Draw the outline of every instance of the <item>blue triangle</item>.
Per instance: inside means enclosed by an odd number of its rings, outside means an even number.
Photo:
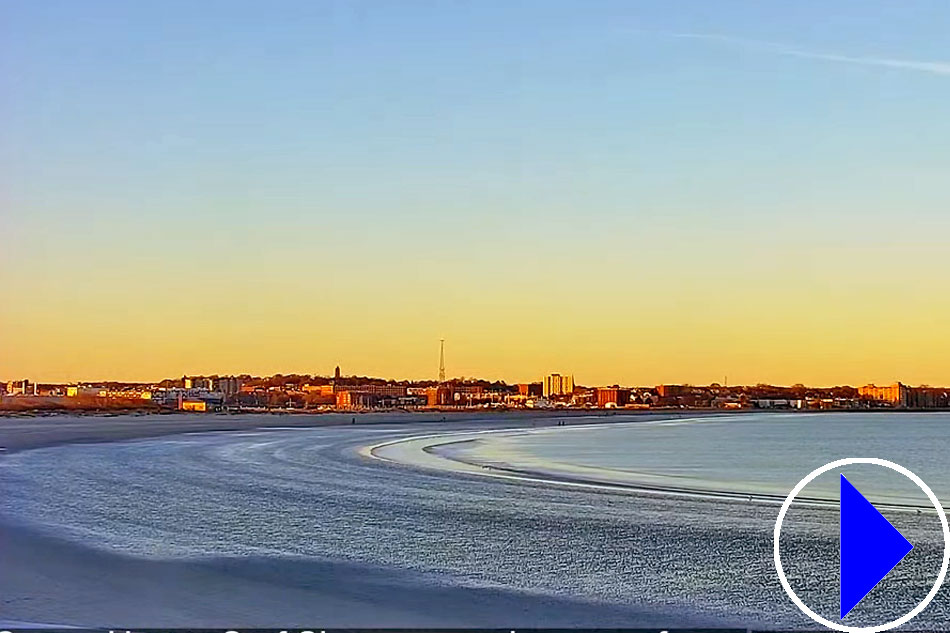
[[[840,480],[840,616],[842,620],[914,547],[842,474]]]

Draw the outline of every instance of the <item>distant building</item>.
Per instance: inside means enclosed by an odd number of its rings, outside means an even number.
[[[597,407],[604,408],[622,407],[630,404],[630,390],[617,387],[609,387],[596,389]]]
[[[209,403],[204,400],[192,400],[183,400],[181,403],[180,409],[184,411],[199,412],[205,412],[209,411]]]
[[[407,396],[407,389],[405,385],[383,384],[367,384],[365,385],[359,385],[348,387],[347,390],[352,391],[356,391],[380,396],[396,398]]]
[[[663,384],[665,385],[657,385],[656,390],[660,397],[674,397],[681,396],[687,393],[688,387],[681,385]]]
[[[337,391],[347,389],[343,386],[336,387],[332,384],[322,385],[316,385],[306,384],[301,387],[302,391],[306,393],[324,397],[329,396],[333,396]]]
[[[233,376],[225,376],[223,377],[219,377],[213,384],[214,390],[221,393],[226,399],[230,399],[240,392],[243,386],[243,379]]]
[[[195,377],[183,376],[181,380],[182,386],[185,389],[201,389],[212,390],[214,386],[214,381],[212,378],[204,377]]]
[[[761,409],[801,409],[805,408],[806,404],[805,400],[801,399],[775,398],[760,398],[749,401],[753,407]]]
[[[429,387],[426,391],[426,399],[428,407],[432,407],[451,406],[455,404],[455,394],[451,385],[445,384],[435,387]]]
[[[340,389],[335,392],[335,405],[337,409],[387,408],[397,406],[407,397],[407,390],[405,386],[399,385],[361,385]]]
[[[78,385],[71,385],[66,387],[66,397],[79,397],[83,396],[90,397],[106,397],[107,391],[105,388],[92,386]]]
[[[158,406],[175,409],[185,410],[185,403],[201,401],[206,403],[206,411],[219,410],[224,403],[224,395],[219,392],[212,392],[206,389],[184,389],[180,387],[173,387],[169,388],[158,388],[150,391],[148,398],[143,390],[137,397],[144,399],[150,399]],[[186,410],[199,410],[190,408]],[[188,405],[193,407],[198,405]]]
[[[334,380],[340,380],[341,376],[341,369],[339,365],[335,367],[334,378]]]
[[[946,408],[950,407],[950,390],[943,388],[923,387],[913,388],[909,390],[907,407],[911,408]]]
[[[356,409],[397,406],[407,395],[407,387],[400,385],[382,384],[384,385],[369,384],[340,387],[335,390],[335,406],[339,409]]]
[[[334,401],[336,409],[346,409],[363,408],[367,406],[367,398],[362,393],[351,391],[340,391],[335,394]]]
[[[538,382],[536,383],[522,383],[517,385],[518,391],[518,395],[526,397],[544,397],[542,383]]]
[[[574,380],[572,375],[563,375],[556,373],[544,377],[542,380],[542,397],[549,398],[553,396],[561,396],[574,394]]]
[[[924,386],[918,387],[910,387],[898,382],[888,386],[877,386],[872,384],[859,388],[859,395],[861,400],[887,404],[894,407],[907,408],[945,408],[950,407],[950,391],[944,388],[937,388]]]
[[[8,395],[35,395],[36,385],[27,379],[16,381],[9,381],[7,384],[6,391]]]
[[[908,400],[910,389],[898,381],[892,385],[880,387],[872,384],[859,388],[859,395],[862,399],[867,400],[887,403],[896,407],[904,407],[908,406]]]

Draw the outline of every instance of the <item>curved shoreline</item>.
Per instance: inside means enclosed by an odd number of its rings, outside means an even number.
[[[196,432],[252,431],[279,428],[314,428],[348,426],[356,419],[356,426],[408,426],[418,424],[479,424],[493,429],[503,424],[540,425],[552,425],[555,420],[569,420],[569,426],[593,424],[612,424],[632,419],[656,420],[683,418],[683,412],[655,411],[617,412],[609,411],[549,410],[537,411],[520,410],[500,412],[483,411],[445,412],[365,412],[302,414],[255,413],[239,414],[224,414],[180,413],[145,415],[135,413],[108,415],[57,415],[22,417],[0,416],[0,454],[67,444],[98,443],[161,437]],[[691,412],[689,417],[717,417],[722,412]]]
[[[374,459],[416,467],[531,483],[565,486],[618,493],[645,494],[702,500],[751,503],[779,506],[785,501],[787,495],[776,493],[651,484],[646,482],[618,481],[548,470],[523,467],[505,462],[484,463],[473,459],[466,459],[456,454],[447,454],[446,448],[475,442],[486,434],[530,433],[532,429],[511,428],[469,432],[447,433],[418,436],[388,441],[361,448],[359,453]],[[432,459],[400,459],[383,455],[382,450],[400,445],[409,445]],[[795,505],[834,509],[838,507],[838,499],[801,496],[795,498]],[[934,512],[933,507],[921,504],[878,502],[877,506],[891,510],[911,512]],[[689,422],[700,418],[680,418],[680,422]],[[590,429],[605,425],[592,424],[582,428]],[[613,424],[639,424],[635,420]],[[559,427],[545,427],[545,431],[552,431]],[[439,440],[429,443],[424,440]],[[579,427],[560,427],[566,429]]]
[[[149,557],[84,542],[55,531],[38,530],[35,525],[19,525],[0,512],[0,562],[4,572],[0,577],[0,618],[20,622],[59,622],[63,625],[126,628],[209,627],[227,625],[237,627],[308,626],[314,622],[342,628],[435,628],[578,627],[617,628],[633,622],[642,627],[731,626],[739,621],[698,604],[696,609],[636,597],[624,600],[530,586],[515,582],[507,584],[493,576],[477,583],[458,582],[472,572],[461,568],[419,570],[380,559],[375,565],[346,557],[290,559],[279,556],[212,555],[207,558]],[[384,434],[390,437],[424,433],[424,425],[363,429],[352,437],[347,428],[325,432],[332,439],[324,450],[330,460],[325,474],[348,482],[347,487],[376,496],[373,482],[388,478],[384,470],[357,458],[357,447]],[[414,491],[417,476],[408,471],[392,482],[395,490]],[[119,437],[115,443],[119,452],[137,450],[135,440],[152,439]],[[349,474],[366,473],[362,483],[334,475],[344,467]],[[15,461],[49,458],[39,454],[20,455]],[[449,433],[453,425],[445,424],[439,430]],[[184,432],[217,431],[191,428]],[[87,447],[102,452],[108,447]],[[403,479],[409,487],[399,488]],[[432,604],[444,605],[433,611]]]

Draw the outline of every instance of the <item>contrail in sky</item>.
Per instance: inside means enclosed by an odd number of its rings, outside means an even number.
[[[950,62],[897,59],[884,57],[852,56],[803,50],[776,43],[716,34],[700,33],[666,33],[671,37],[722,43],[780,55],[850,64],[916,71],[939,75],[950,75]]]

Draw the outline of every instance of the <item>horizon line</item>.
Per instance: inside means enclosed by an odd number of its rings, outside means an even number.
[[[846,387],[855,388],[869,386],[885,387],[899,385],[922,388],[950,388],[950,384],[944,385],[922,383],[917,385],[901,380],[892,380],[882,383],[867,381],[827,384],[811,384],[800,382],[789,384],[765,382],[739,382],[731,384],[725,382],[712,381],[708,383],[656,381],[636,384],[628,383],[629,387],[644,387],[667,385],[694,387],[707,387],[718,386],[723,388],[738,387],[761,387],[830,389]],[[278,372],[269,375],[245,373],[186,373],[179,377],[166,377],[155,380],[133,380],[111,379],[53,381],[45,380],[34,381],[29,378],[0,380],[0,384],[20,383],[25,380],[32,384],[45,385],[58,385],[108,383],[150,385],[187,378],[230,378],[269,379],[277,376],[321,378],[333,381],[335,377],[331,374],[283,373]],[[509,381],[502,378],[488,378],[472,376],[458,376],[441,381],[437,378],[398,378],[353,374],[340,376],[341,379],[359,379],[416,383],[428,382],[441,383],[480,381],[509,385],[530,384],[541,384],[545,377],[556,374],[574,377],[571,373],[552,372],[541,376],[539,380],[521,381]],[[620,382],[614,381],[596,385],[589,385],[575,381],[578,386],[593,388],[623,386]]]

